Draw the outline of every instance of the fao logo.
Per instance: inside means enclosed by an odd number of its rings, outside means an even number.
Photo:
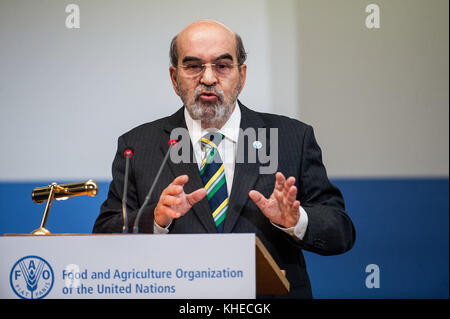
[[[24,299],[37,299],[44,298],[49,293],[52,288],[54,280],[54,276],[53,271],[49,263],[42,258],[37,256],[26,256],[17,261],[12,268],[10,275],[10,283],[11,287],[17,296]]]

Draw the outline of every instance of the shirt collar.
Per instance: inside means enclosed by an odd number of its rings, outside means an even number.
[[[236,105],[230,117],[223,127],[217,131],[225,136],[225,138],[237,144],[239,133],[240,124],[241,118],[241,111],[239,106],[236,102]],[[198,143],[201,137],[202,137],[209,132],[201,127],[200,121],[193,120],[185,106],[184,112],[185,120],[187,128],[189,132],[192,144]]]

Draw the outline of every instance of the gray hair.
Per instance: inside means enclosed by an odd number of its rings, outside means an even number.
[[[236,44],[236,53],[238,65],[240,66],[245,63],[246,57],[247,59],[247,54],[244,47],[243,42],[240,36],[236,33],[233,34],[235,34]],[[173,37],[173,38],[170,45],[170,61],[172,65],[172,66],[177,67],[178,63],[178,59],[177,44],[176,42],[178,35],[177,35]]]

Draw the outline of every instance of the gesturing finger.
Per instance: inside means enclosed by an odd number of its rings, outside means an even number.
[[[291,186],[287,193],[287,200],[288,204],[293,204],[296,199],[297,191],[297,187],[295,186]]]
[[[183,186],[171,184],[163,191],[164,196],[165,195],[178,195],[182,193],[183,191]]]
[[[276,175],[275,190],[282,192],[284,187],[285,181],[286,181],[284,176],[281,172],[277,172]]]
[[[282,191],[284,197],[287,198],[288,198],[288,195],[291,188],[295,183],[295,178],[291,176],[291,177],[288,178],[284,184],[284,187]]]
[[[181,203],[181,199],[178,197],[170,195],[161,195],[160,202],[162,205],[169,206],[174,205],[178,205]]]
[[[257,206],[260,210],[264,212],[266,206],[267,200],[260,192],[253,190],[252,189],[249,193],[249,196]]]
[[[185,196],[190,205],[192,206],[201,200],[206,196],[206,190],[203,188],[201,188]]]
[[[292,208],[293,210],[298,211],[298,210],[300,206],[300,201],[297,200],[293,203]]]
[[[188,176],[189,175],[181,175],[176,178],[175,178],[171,184],[174,185],[178,185],[182,186],[186,183],[187,183],[189,179]]]
[[[181,217],[182,214],[179,212],[175,210],[168,206],[162,205],[159,208],[161,213],[172,219]]]

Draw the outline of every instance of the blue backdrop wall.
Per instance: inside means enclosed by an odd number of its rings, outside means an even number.
[[[315,298],[449,298],[449,182],[448,178],[430,179],[334,179],[333,181],[343,192],[349,214],[354,222],[357,234],[355,245],[352,250],[342,255],[332,256],[321,256],[305,251],[305,255]],[[0,183],[0,233],[28,233],[39,226],[45,204],[37,205],[30,200],[33,187],[47,185],[50,181],[22,183]],[[99,182],[100,193],[94,198],[85,196],[54,202],[46,227],[54,233],[90,233],[102,202],[106,199],[109,182]],[[366,266],[374,263],[379,269],[379,288],[367,288],[365,279],[372,274],[366,272]]]

